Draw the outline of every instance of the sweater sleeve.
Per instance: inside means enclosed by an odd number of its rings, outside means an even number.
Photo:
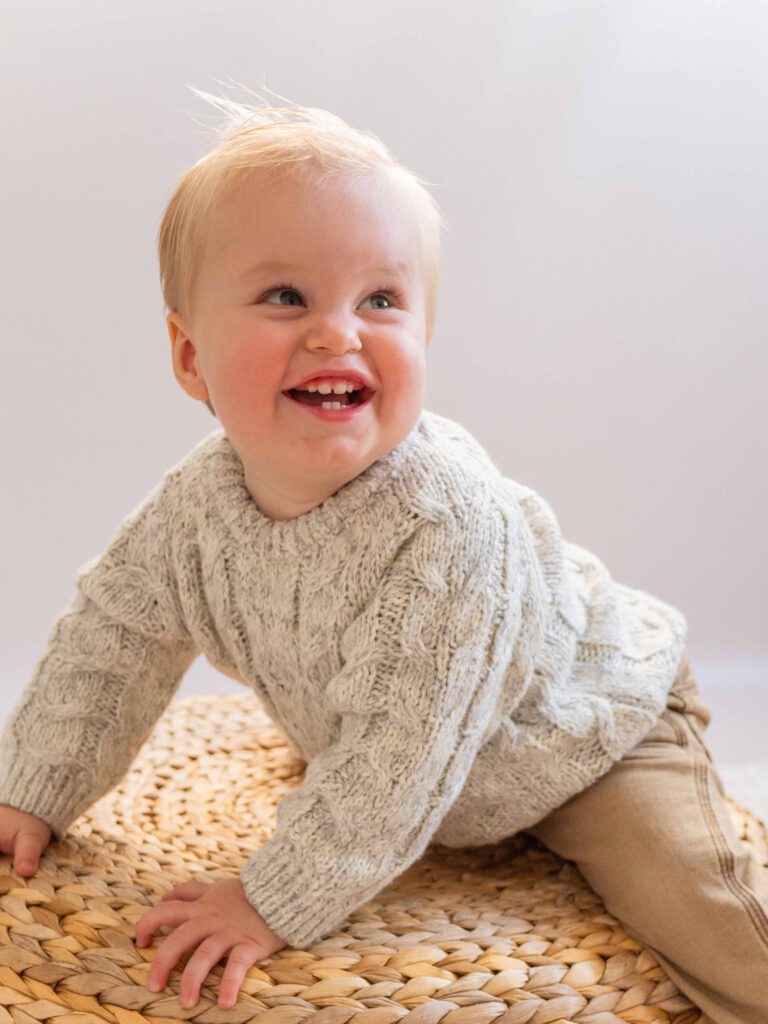
[[[169,539],[173,513],[170,495],[172,480],[166,479],[121,525],[104,554],[82,566],[76,575],[77,593],[56,620],[31,679],[6,722],[0,740],[0,802],[43,818],[58,840],[73,821],[120,780],[171,699],[183,675],[197,653],[184,626],[174,588]]]
[[[370,604],[342,635],[343,667],[328,685],[326,696],[338,718],[337,741],[309,762],[302,785],[278,804],[276,833],[244,864],[240,876],[247,897],[273,931],[291,946],[305,948],[340,925],[349,915],[418,859],[463,785],[505,688],[524,686],[509,670],[521,616],[524,573],[517,524],[507,511],[481,503],[469,523],[423,521],[399,551]]]

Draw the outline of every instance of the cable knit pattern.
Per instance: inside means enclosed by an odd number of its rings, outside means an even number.
[[[451,846],[488,844],[530,826],[606,772],[649,731],[662,711],[686,643],[686,619],[675,608],[648,594],[614,582],[598,557],[562,537],[552,509],[535,491],[505,477],[470,432],[447,418],[425,410],[406,439],[312,510],[294,519],[273,521],[259,510],[245,486],[242,463],[220,427],[201,440],[120,525],[108,549],[77,571],[77,594],[55,623],[44,653],[0,737],[0,801],[44,818],[58,839],[81,813],[121,780],[199,652],[224,674],[251,686],[293,749],[308,761],[304,783],[278,804],[276,834],[251,855],[240,875],[248,899],[274,931],[293,947],[308,948],[417,860],[431,840]]]

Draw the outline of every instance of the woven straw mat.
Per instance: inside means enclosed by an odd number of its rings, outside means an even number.
[[[390,1024],[408,1015],[411,1024],[696,1024],[702,1014],[673,984],[650,951],[628,936],[573,866],[524,832],[491,846],[457,849],[431,844],[420,859],[369,902],[355,910],[340,929],[305,952],[287,946],[249,968],[234,1006],[225,1010],[216,1005],[226,957],[210,970],[194,1007],[181,1009],[178,984],[191,952],[174,965],[165,990],[152,994],[145,985],[153,955],[171,929],[163,926],[146,949],[135,946],[135,923],[165,892],[189,878],[235,877],[254,849],[273,835],[277,802],[301,783],[306,768],[250,692],[173,700],[120,784],[79,817],[62,840],[48,845],[36,874],[24,879],[13,871],[10,856],[0,856],[0,1024],[82,1024],[198,1021],[210,1024],[259,1020],[259,1024],[347,1024]],[[767,861],[766,828],[748,809],[728,799],[740,839]]]

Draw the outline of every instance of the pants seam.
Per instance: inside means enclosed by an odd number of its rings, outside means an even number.
[[[751,890],[741,882],[735,871],[735,857],[720,827],[710,798],[708,786],[708,765],[697,760],[694,765],[694,775],[698,798],[710,834],[714,843],[722,876],[731,892],[743,904],[758,936],[768,950],[768,917]]]

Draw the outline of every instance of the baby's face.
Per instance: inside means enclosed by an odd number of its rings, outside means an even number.
[[[411,430],[423,409],[426,347],[424,276],[417,221],[411,207],[394,187],[376,198],[366,184],[346,181],[338,191],[320,191],[290,174],[273,184],[246,183],[214,212],[189,315],[168,316],[176,378],[192,397],[210,400],[229,439],[245,466],[247,487],[261,508],[273,518],[289,518],[314,506],[399,443]],[[325,371],[343,371],[342,379],[367,386],[355,395],[304,394],[313,404],[296,400],[288,391],[315,376],[322,379]],[[338,410],[324,410],[316,401],[355,402]]]

